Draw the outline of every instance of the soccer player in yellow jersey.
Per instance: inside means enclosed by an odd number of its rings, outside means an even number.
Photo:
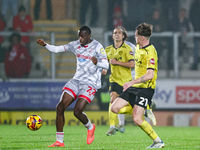
[[[111,105],[117,97],[121,94],[123,89],[123,85],[127,82],[132,80],[131,70],[134,66],[134,60],[133,51],[131,47],[125,43],[124,42],[127,38],[128,36],[126,31],[125,28],[121,27],[116,27],[113,31],[113,35],[112,37],[114,41],[114,44],[107,47],[106,48],[105,50],[107,54],[107,57],[111,67],[111,74],[109,79],[110,85],[109,90],[111,98],[110,102],[109,111],[110,128],[108,132],[105,134],[110,135],[111,135],[115,134],[116,130],[115,123],[117,119],[117,114],[114,113],[110,111],[110,107]],[[121,126],[120,132],[124,132],[125,130],[123,126]],[[124,121],[124,120],[123,116],[122,117],[122,121]],[[119,114],[121,115],[125,115],[123,114]]]
[[[157,52],[153,45],[150,42],[150,37],[152,33],[152,30],[153,26],[149,24],[145,23],[142,23],[136,27],[135,35],[135,39],[137,44],[136,46],[135,57],[135,79],[131,81],[124,84],[123,87],[123,91],[117,99],[112,103],[111,107],[111,111],[115,113],[119,113],[120,110],[125,106],[129,105],[129,104],[133,106],[133,121],[153,140],[153,144],[147,148],[160,148],[164,147],[164,143],[156,133],[148,122],[143,119],[143,115],[146,108],[147,108],[147,104],[151,105],[152,101],[151,101],[155,91],[158,67],[157,60]]]

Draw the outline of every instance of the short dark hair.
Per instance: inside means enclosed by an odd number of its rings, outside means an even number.
[[[119,27],[116,27],[113,31],[116,29],[120,29],[122,32],[124,36],[123,41],[125,41],[128,37],[128,36],[127,32],[125,28],[121,26],[117,26]]]
[[[18,10],[18,13],[22,11],[26,12],[26,10],[24,6],[22,5],[21,5]]]
[[[86,34],[87,32],[90,36],[91,32],[91,29],[87,26],[82,26],[78,31],[78,32],[82,31],[86,31]]]
[[[137,32],[138,30],[138,35],[145,36],[146,37],[150,37],[152,33],[153,27],[153,25],[146,23],[142,23],[136,27]]]

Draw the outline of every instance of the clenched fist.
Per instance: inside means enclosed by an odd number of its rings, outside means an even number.
[[[98,64],[97,63],[97,58],[93,56],[91,59],[94,65]]]
[[[37,39],[37,43],[41,45],[42,46],[46,46],[46,44],[43,39]]]

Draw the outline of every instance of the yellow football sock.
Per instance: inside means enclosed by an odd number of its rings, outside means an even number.
[[[158,136],[155,131],[154,131],[152,127],[148,122],[144,120],[143,123],[139,126],[152,140],[156,140],[154,139],[158,138]]]
[[[119,114],[132,114],[133,113],[133,109],[131,105],[129,104],[128,106],[124,106],[123,109],[122,107],[118,113]]]
[[[111,110],[111,102],[109,105],[109,118],[110,124],[111,126],[115,126],[116,125],[117,115],[118,114],[113,113]]]

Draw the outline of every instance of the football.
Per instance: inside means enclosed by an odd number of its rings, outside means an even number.
[[[42,120],[40,116],[36,115],[32,115],[28,117],[26,121],[26,125],[30,130],[35,131],[39,129],[40,129],[40,128],[42,125]]]

